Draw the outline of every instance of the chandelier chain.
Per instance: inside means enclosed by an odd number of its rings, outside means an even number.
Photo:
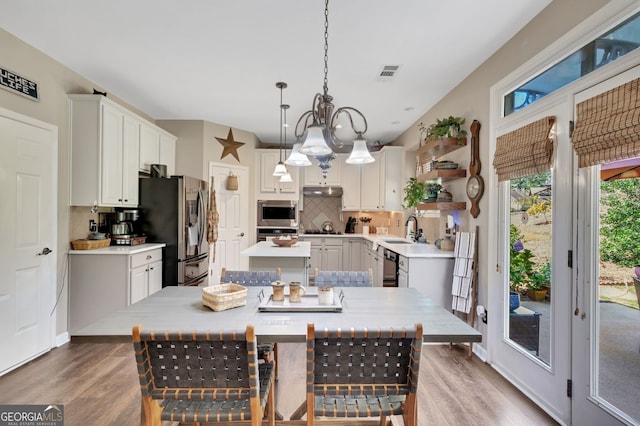
[[[324,28],[325,26],[324,37],[324,85],[323,89],[326,96],[328,93],[328,25],[329,27],[328,20],[328,6],[329,0],[325,0],[325,21]]]

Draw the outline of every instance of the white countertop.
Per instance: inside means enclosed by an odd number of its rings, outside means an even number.
[[[310,242],[299,241],[291,247],[280,247],[269,241],[262,241],[244,250],[240,254],[241,256],[256,257],[284,257],[305,258],[309,258],[311,254],[310,252],[311,244]]]
[[[403,236],[353,233],[355,234],[303,234],[299,236],[304,239],[313,238],[362,238],[373,243],[376,248],[379,245],[407,258],[454,258],[454,251],[443,251],[437,248],[433,241],[427,244],[423,243],[412,243],[407,244],[389,243],[388,240],[399,240],[408,241]]]
[[[133,246],[116,245],[103,248],[88,250],[69,250],[69,254],[92,255],[130,255],[165,247],[166,243],[147,243]]]

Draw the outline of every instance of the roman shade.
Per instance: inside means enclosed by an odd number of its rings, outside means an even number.
[[[550,137],[550,133],[555,121],[555,116],[547,116],[497,138],[496,150],[493,163],[500,182],[516,178],[539,173],[546,171],[551,165],[553,150],[553,141]]]
[[[579,167],[587,167],[623,159],[640,156],[640,101],[638,94],[640,79],[636,79],[579,103],[576,107],[576,125],[571,139],[579,160]]]

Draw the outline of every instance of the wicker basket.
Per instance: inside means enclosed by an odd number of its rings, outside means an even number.
[[[111,241],[108,237],[107,239],[93,240],[84,239],[71,241],[71,243],[74,250],[87,250],[103,248],[109,247]]]
[[[247,293],[247,288],[241,285],[231,283],[229,284],[222,284],[205,287],[202,290],[202,304],[208,307],[215,311],[221,311],[237,307],[246,305]]]

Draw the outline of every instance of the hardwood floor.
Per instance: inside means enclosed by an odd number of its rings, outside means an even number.
[[[66,426],[125,426],[140,424],[140,394],[138,378],[131,344],[102,344],[68,343],[0,378],[0,404],[63,404]],[[475,357],[467,359],[467,348],[462,346],[449,349],[448,345],[425,345],[421,365],[418,399],[419,403],[419,425],[551,425],[558,424],[487,365]],[[279,344],[280,376],[276,386],[277,407],[286,420],[305,399],[305,359],[304,344]],[[372,424],[369,422],[331,422],[332,425],[347,424],[351,425]],[[301,425],[306,423],[298,421],[284,424]]]

